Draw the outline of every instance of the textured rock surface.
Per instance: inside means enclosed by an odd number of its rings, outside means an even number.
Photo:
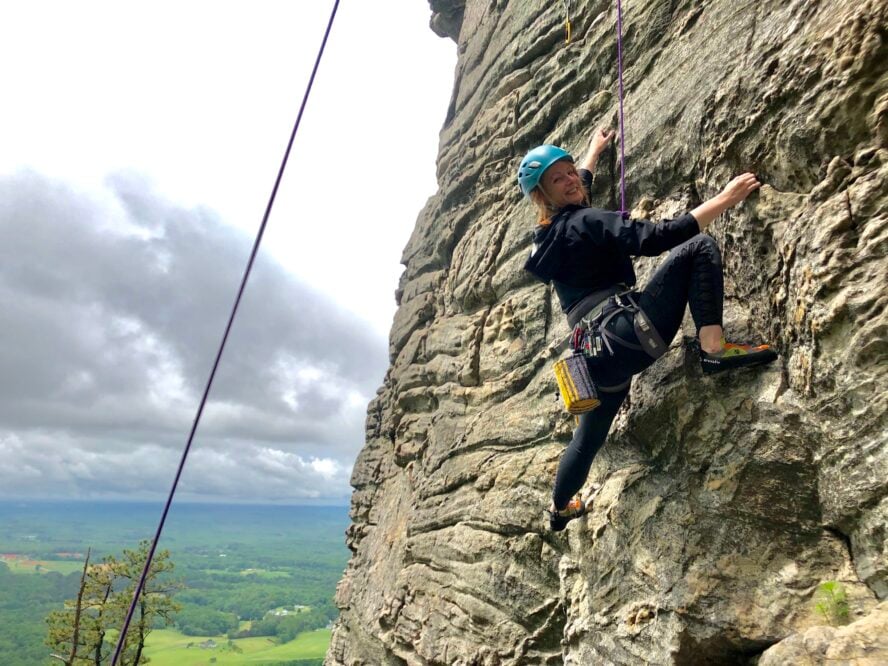
[[[882,666],[886,663],[885,656],[888,652],[888,602],[883,602],[866,618],[846,626],[837,628],[826,626],[814,627],[788,638],[767,650],[758,662],[758,666],[820,666],[841,664],[848,666]]]
[[[840,580],[848,593],[854,627],[885,626],[875,604],[888,597],[886,404],[888,304],[888,1],[734,0],[639,0],[625,4],[627,192],[636,214],[655,219],[674,215],[714,193],[736,172],[754,169],[767,184],[759,194],[712,225],[712,233],[723,250],[727,285],[726,326],[732,338],[768,338],[783,355],[774,367],[704,379],[685,329],[662,360],[638,378],[589,479],[600,486],[590,515],[557,536],[545,531],[543,519],[555,467],[573,426],[558,405],[546,347],[568,332],[552,292],[522,272],[535,216],[514,187],[514,167],[525,149],[548,140],[580,151],[595,125],[615,122],[615,13],[611,2],[573,3],[574,41],[565,46],[563,4],[539,0],[432,0],[432,28],[458,42],[457,80],[440,143],[438,192],[422,211],[403,257],[405,265],[391,337],[391,370],[368,412],[367,440],[354,468],[353,522],[346,537],[354,554],[336,595],[342,611],[326,661],[333,664],[745,664],[782,639],[828,641],[852,629],[819,630],[811,596],[822,581]],[[615,207],[616,157],[606,152],[596,175],[597,205]],[[641,284],[657,260],[636,262]],[[888,661],[884,644],[865,656]]]

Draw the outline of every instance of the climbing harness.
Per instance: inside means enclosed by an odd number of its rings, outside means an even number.
[[[620,388],[599,387],[593,379],[589,368],[588,359],[600,357],[603,353],[602,338],[591,322],[598,320],[610,296],[625,289],[625,285],[618,285],[607,289],[594,292],[586,296],[568,312],[568,322],[572,329],[571,333],[556,348],[570,347],[571,354],[557,361],[553,367],[558,387],[566,410],[575,416],[592,410],[600,405],[599,392],[609,392]]]
[[[614,344],[645,352],[655,360],[665,353],[667,346],[648,316],[638,304],[635,295],[623,284],[604,290],[595,292],[586,297],[568,313],[568,322],[573,328],[566,340],[571,350],[571,354],[555,363],[553,367],[560,393],[566,409],[570,413],[576,415],[592,410],[600,405],[600,393],[616,393],[630,386],[631,377],[618,385],[604,386],[596,382],[590,372],[589,363],[614,355]],[[639,343],[630,342],[610,331],[607,326],[614,318],[624,312],[631,316],[634,331]]]
[[[116,666],[120,657],[134,612],[146,582],[147,577],[165,522],[181,476],[223,352],[235,317],[257,254],[269,217],[313,84],[332,26],[340,0],[335,0],[325,31],[282,161],[239,288],[229,319],[204,391],[184,450],[169,494],[139,580],[121,630],[110,666]]]
[[[633,350],[644,351],[655,360],[664,354],[667,347],[662,338],[653,326],[649,318],[640,307],[631,292],[625,292],[612,297],[612,302],[616,307],[605,315],[597,326],[605,346],[610,354],[614,353],[611,341]],[[623,312],[629,313],[632,317],[634,331],[640,344],[632,343],[609,331],[606,327],[609,322]]]
[[[569,327],[573,328],[583,320],[591,320],[595,318],[605,306],[609,297],[629,290],[628,286],[622,283],[619,283],[605,289],[593,292],[584,297],[569,309],[566,314]]]

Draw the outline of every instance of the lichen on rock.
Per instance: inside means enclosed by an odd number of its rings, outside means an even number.
[[[597,486],[590,514],[555,536],[543,520],[556,465],[573,423],[557,403],[548,348],[568,331],[554,294],[522,271],[535,218],[513,181],[517,161],[529,147],[550,141],[580,152],[594,127],[617,122],[615,3],[573,3],[573,41],[565,45],[562,2],[432,1],[432,28],[458,42],[456,84],[441,137],[437,192],[422,211],[402,257],[405,265],[390,341],[391,368],[368,411],[366,444],[355,465],[349,546],[353,555],[336,595],[341,612],[325,663],[332,665],[665,664],[887,663],[888,647],[871,635],[888,617],[888,456],[886,432],[888,353],[888,1],[869,0],[846,3],[799,0],[624,3],[627,194],[635,214],[654,219],[676,215],[715,193],[737,172],[753,170],[765,184],[759,193],[710,227],[723,253],[726,278],[726,329],[734,338],[770,340],[782,355],[777,365],[707,378],[697,365],[690,320],[662,359],[635,379],[628,401],[592,468],[589,483]],[[826,627],[814,609],[815,591],[825,580],[842,583],[850,608],[849,627]],[[612,150],[600,160],[595,183],[596,206],[617,207],[617,156]],[[659,259],[635,262],[642,285]],[[787,655],[804,645],[816,646],[805,663]]]

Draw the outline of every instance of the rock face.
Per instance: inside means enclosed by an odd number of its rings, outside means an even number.
[[[632,392],[589,476],[598,489],[591,514],[555,535],[543,523],[555,469],[573,424],[557,402],[548,346],[569,332],[553,293],[522,271],[535,218],[513,181],[518,160],[531,146],[550,141],[581,152],[595,126],[617,123],[615,2],[572,4],[573,41],[565,45],[564,3],[539,0],[432,0],[433,29],[459,43],[456,84],[439,146],[439,190],[422,211],[408,245],[390,342],[391,368],[367,415],[367,441],[354,467],[352,517],[346,540],[354,554],[336,594],[341,613],[326,661],[327,665],[438,664],[700,664],[797,663],[777,650],[812,641],[822,647],[844,633],[884,631],[888,591],[886,410],[888,390],[888,0],[669,0],[624,2],[627,195],[636,217],[670,218],[718,192],[735,173],[753,169],[767,185],[709,228],[723,251],[727,288],[726,325],[729,339],[768,339],[782,355],[774,366],[708,379],[699,370],[689,319],[664,358],[634,380]],[[825,581],[840,581],[850,603],[850,627],[826,629],[814,608],[814,590]],[[617,207],[616,150],[604,153],[596,175],[596,206]],[[885,642],[860,640],[866,659],[828,663],[888,663]],[[641,286],[659,261],[636,261]]]
[[[841,664],[851,666],[882,666],[886,663],[885,656],[888,652],[888,602],[882,602],[875,612],[865,618],[839,628],[827,626],[812,627],[801,634],[795,635],[768,649],[759,661],[757,666],[813,666]]]

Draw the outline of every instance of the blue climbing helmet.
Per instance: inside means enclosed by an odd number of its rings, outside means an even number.
[[[545,144],[537,147],[529,151],[522,160],[518,170],[518,183],[522,192],[526,197],[538,185],[541,178],[546,169],[556,162],[563,159],[573,162],[573,158],[568,152],[557,146]]]

